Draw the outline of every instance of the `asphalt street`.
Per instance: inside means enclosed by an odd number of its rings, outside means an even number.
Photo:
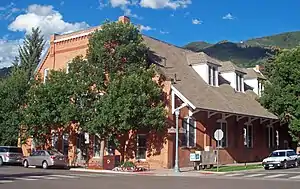
[[[14,167],[6,166],[0,168],[0,189],[37,189],[41,188],[46,189],[60,188],[85,189],[113,189],[117,188],[128,189],[155,189],[159,188],[170,189],[198,188],[213,189],[237,189],[241,188],[246,189],[286,189],[284,188],[293,189],[299,189],[300,184],[300,180],[286,179],[264,179],[252,177],[247,178],[235,176],[204,175],[197,177],[167,176],[148,176],[128,175],[108,174],[73,172],[66,170],[58,170],[54,169],[44,170],[37,168],[31,168],[27,169],[20,167],[12,166]],[[258,171],[256,172],[252,172],[249,174],[263,174],[265,171]],[[297,169],[284,170],[293,173],[294,172],[300,171]],[[281,174],[276,170],[268,174]]]

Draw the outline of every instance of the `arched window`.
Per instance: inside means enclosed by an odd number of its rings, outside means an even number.
[[[227,125],[227,121],[224,119],[220,119],[218,120],[217,121],[217,129],[221,129],[223,132],[223,137],[221,141],[219,141],[218,146],[224,148],[228,146],[228,139],[227,134],[228,136],[227,132],[228,134],[227,129],[228,131]]]
[[[267,145],[269,148],[273,148],[275,145],[275,136],[274,127],[272,125],[268,125],[267,128],[267,133],[266,131],[267,137]]]

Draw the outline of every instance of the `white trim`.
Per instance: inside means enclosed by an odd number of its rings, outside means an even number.
[[[49,74],[50,69],[49,68],[45,68],[43,72],[43,83],[46,83],[46,78],[47,76],[48,78]],[[47,74],[46,75],[46,73],[47,73]]]
[[[210,118],[215,115],[219,113],[217,112],[212,112],[208,111],[208,118]]]
[[[91,32],[86,32],[81,34],[73,35],[72,35],[68,37],[63,38],[55,40],[53,41],[56,43],[60,42],[65,41],[76,38],[87,36],[95,31],[89,31]]]
[[[230,114],[222,113],[222,119],[225,120],[230,117],[234,115],[232,114]]]
[[[262,124],[267,121],[269,121],[269,119],[261,118],[260,119],[260,124]]]
[[[171,85],[171,89],[175,92],[176,96],[177,96],[183,101],[187,103],[192,109],[196,109],[196,107],[185,97],[184,96],[184,95],[179,92],[173,85]]]
[[[196,147],[197,145],[197,133],[196,135],[197,129],[197,123],[196,119],[193,118],[189,116],[185,116],[187,117],[184,117],[182,124],[183,124],[185,119],[187,119],[187,125],[186,132],[185,134],[187,139],[186,143],[186,147],[191,148]],[[194,145],[192,146],[190,146],[189,142],[190,134],[190,130],[189,132],[190,126],[190,120],[193,120],[194,122]]]
[[[175,110],[175,95],[174,90],[171,90],[171,104],[172,110],[172,114],[174,114]]]
[[[245,116],[241,116],[237,115],[236,118],[236,120],[237,122],[244,118],[245,118]]]
[[[69,64],[72,62],[68,61],[66,65],[66,74],[70,73],[69,72]]]
[[[244,132],[246,129],[246,133],[244,133],[244,146],[248,148],[253,148],[254,144],[253,145],[254,139],[253,141],[254,136],[254,132],[253,134],[254,129],[253,124],[250,122],[246,122],[244,125]],[[250,146],[248,141],[249,137],[249,129],[250,131],[249,126],[251,129],[251,146]]]

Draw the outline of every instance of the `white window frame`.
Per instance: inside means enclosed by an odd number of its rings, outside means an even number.
[[[186,145],[182,145],[185,147],[191,148],[196,147],[197,142],[196,135],[197,137],[196,131],[197,133],[197,123],[196,119],[193,118],[189,116],[188,116],[183,119],[182,128],[185,120],[185,119],[187,120],[187,124],[186,133],[183,134],[186,136]],[[192,147],[189,143],[191,142],[189,142],[190,134],[190,120],[193,119],[194,123],[194,144]]]
[[[217,129],[221,129],[223,132],[224,134],[225,132],[223,139],[220,141],[216,141],[218,147],[220,148],[224,148],[228,147],[228,124],[226,120],[224,119],[220,119],[216,121],[217,125]],[[225,138],[225,144],[224,146],[222,145],[222,141],[224,141],[224,136]],[[223,128],[225,123],[226,126],[225,129]],[[226,129],[226,132],[223,131]]]
[[[64,151],[65,153],[65,144],[64,146],[65,142],[64,142],[66,138],[67,141],[67,145],[68,143],[67,148],[67,154],[65,155],[68,155],[69,139],[69,136],[70,138],[69,134],[66,133],[62,135],[62,145],[61,143],[62,147],[62,152],[65,156]]]
[[[46,81],[49,75],[49,70],[50,72],[49,68],[46,68],[44,69],[43,82],[46,83]]]
[[[253,145],[254,140],[253,139],[254,135],[253,130],[254,132],[253,124],[248,122],[246,122],[244,126],[244,146],[248,148],[253,148],[254,144]],[[251,130],[251,136],[249,135],[249,131]],[[250,141],[249,139],[250,138]]]
[[[136,149],[136,159],[142,161],[146,161],[147,155],[147,134],[137,134],[137,137],[136,146],[137,144]],[[144,147],[139,147],[139,142],[138,144],[139,138],[139,136],[144,136],[146,139],[146,146]],[[141,158],[137,157],[138,151],[140,148],[145,148],[145,158]]]
[[[244,83],[244,79],[243,74],[239,73],[236,72],[235,76],[236,74],[236,82],[235,80],[236,84],[236,91],[240,92],[244,92],[244,86],[243,88]]]
[[[218,86],[218,67],[210,64],[206,65],[208,66],[208,84],[212,86]]]
[[[275,136],[274,127],[272,125],[268,125],[267,128],[267,133],[268,135],[267,140],[268,148],[274,148],[275,146]]]
[[[66,74],[70,73],[69,72],[69,66],[70,62],[67,62],[66,67]]]
[[[257,85],[258,89],[258,93],[259,97],[261,96],[264,89],[263,83],[262,80],[258,79],[258,87]]]
[[[275,140],[276,146],[278,149],[280,146],[280,139],[279,130],[277,130],[275,131],[276,135],[275,133],[276,142]]]

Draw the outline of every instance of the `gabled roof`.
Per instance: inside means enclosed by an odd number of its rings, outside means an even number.
[[[271,113],[263,107],[256,100],[257,96],[253,91],[249,90],[244,93],[235,91],[228,83],[220,84],[219,87],[213,87],[208,85],[191,66],[191,64],[186,57],[191,55],[192,52],[184,49],[173,46],[153,38],[146,36],[144,36],[145,43],[150,49],[152,53],[152,61],[158,64],[163,73],[168,76],[173,76],[175,73],[177,78],[173,86],[193,104],[197,108],[207,110],[213,110],[221,112],[232,113],[240,115],[246,115],[264,118],[277,119],[277,116]]]
[[[195,53],[196,52],[191,52],[186,54],[187,60],[190,66],[191,65],[200,64],[204,64],[208,63],[213,64],[217,66],[221,66],[220,61],[209,56],[203,52]]]
[[[242,73],[242,74],[246,74],[246,72],[244,72],[243,68],[241,68],[237,66],[233,63],[230,61],[223,61],[225,62],[221,62],[221,68],[220,66],[219,70],[221,73],[224,72],[237,72],[235,71]]]
[[[254,68],[244,68],[245,73],[246,71],[245,79],[254,79],[259,78],[265,80],[266,80],[265,76],[261,73],[254,70]]]

